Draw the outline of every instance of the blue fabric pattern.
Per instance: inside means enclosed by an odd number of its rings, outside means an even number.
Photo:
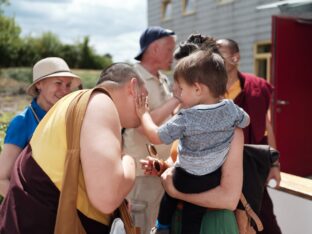
[[[180,139],[178,150],[179,156],[176,165],[185,169],[188,173],[196,175],[205,175],[214,171],[220,167],[226,158],[234,133],[235,127],[243,128],[249,125],[249,118],[248,114],[231,100],[223,99],[219,103],[207,105],[201,104],[187,109],[183,109],[176,115],[164,124],[158,129],[158,134],[161,140],[167,145],[177,139]]]

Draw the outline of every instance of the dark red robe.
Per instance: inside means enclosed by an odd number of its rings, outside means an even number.
[[[244,129],[244,136],[246,144],[267,144],[267,137],[265,136],[266,126],[266,114],[269,108],[270,104],[271,96],[273,89],[271,85],[265,80],[254,75],[245,73],[238,73],[239,77],[240,83],[242,90],[240,94],[233,100],[237,105],[241,107],[249,114],[250,118],[250,125]]]

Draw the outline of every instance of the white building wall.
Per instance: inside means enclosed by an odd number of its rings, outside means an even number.
[[[200,33],[213,36],[217,38],[232,38],[238,42],[241,50],[241,60],[240,69],[245,72],[253,72],[253,46],[256,41],[271,40],[271,16],[275,14],[279,14],[279,9],[275,8],[263,10],[256,10],[257,6],[273,2],[272,0],[234,0],[231,3],[220,5],[217,0],[197,0],[195,6],[195,13],[190,15],[182,15],[182,0],[172,0],[172,16],[171,20],[161,21],[161,2],[163,1],[148,0],[148,25],[157,25],[174,30],[178,37],[178,42],[184,40],[192,33]]]

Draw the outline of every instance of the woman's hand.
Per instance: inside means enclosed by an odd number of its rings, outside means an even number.
[[[278,167],[271,167],[271,168],[268,175],[266,183],[267,181],[267,185],[268,183],[271,179],[274,179],[276,182],[276,187],[279,187],[281,181],[281,177],[280,168]]]

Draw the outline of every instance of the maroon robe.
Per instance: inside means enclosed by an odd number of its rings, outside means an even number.
[[[28,144],[17,159],[12,171],[10,182],[10,187],[8,192],[0,207],[0,234],[25,234],[29,233],[34,234],[38,233],[53,234],[56,218],[59,197],[60,193],[58,189],[43,170],[40,167],[33,158],[31,154],[31,148]],[[109,227],[87,217],[78,210],[77,211],[80,219],[83,226],[87,233],[98,233],[100,234],[109,233]]]
[[[250,118],[250,125],[244,129],[244,138],[246,144],[267,144],[267,137],[265,136],[266,126],[266,114],[269,108],[270,104],[271,95],[273,90],[272,86],[265,80],[251,74],[243,73],[238,73],[239,77],[240,83],[242,90],[238,96],[234,100],[235,103],[242,108],[249,114]]]

